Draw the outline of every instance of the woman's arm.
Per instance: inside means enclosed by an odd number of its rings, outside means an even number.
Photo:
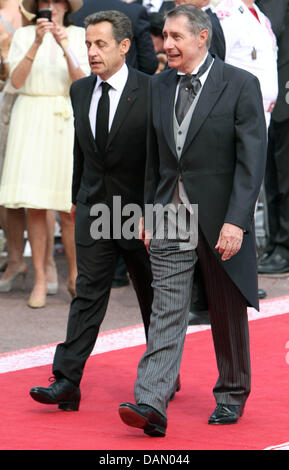
[[[38,18],[36,24],[35,35],[35,39],[33,43],[27,52],[25,56],[21,61],[16,67],[12,73],[11,78],[11,82],[14,88],[19,89],[24,85],[27,78],[31,70],[32,64],[39,48],[42,43],[44,35],[49,31],[52,31],[53,24],[45,18]]]
[[[81,68],[79,63],[71,48],[70,49],[66,28],[62,27],[55,24],[53,32],[55,38],[58,44],[62,47],[67,64],[69,73],[72,81],[73,82],[77,80],[86,76],[86,75]]]

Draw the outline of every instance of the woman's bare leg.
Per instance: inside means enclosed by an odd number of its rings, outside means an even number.
[[[75,297],[75,284],[77,275],[76,254],[74,232],[74,221],[70,214],[71,213],[60,212],[61,226],[62,241],[64,248],[68,266],[68,273],[67,288],[70,293],[72,297]]]
[[[29,299],[28,305],[34,308],[44,307],[46,299],[46,262],[47,240],[48,239],[47,232],[46,210],[28,209],[27,212],[27,222],[28,234],[32,252],[32,259],[34,270],[34,286]]]

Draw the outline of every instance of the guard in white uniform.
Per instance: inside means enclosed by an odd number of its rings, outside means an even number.
[[[215,10],[223,29],[226,42],[226,53],[225,62],[241,68],[245,69],[259,78],[263,98],[264,108],[267,124],[269,126],[272,110],[277,98],[278,92],[277,51],[277,44],[275,36],[272,30],[270,21],[253,2],[245,0],[223,0],[217,6]],[[250,9],[252,5],[252,12]]]

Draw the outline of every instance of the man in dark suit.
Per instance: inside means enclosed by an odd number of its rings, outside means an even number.
[[[256,4],[270,20],[278,42],[278,70],[279,92],[276,104],[273,110],[269,130],[267,163],[265,175],[265,191],[267,203],[269,232],[267,244],[258,264],[258,273],[269,274],[276,274],[289,272],[289,177],[288,173],[289,153],[289,89],[288,85],[289,75],[289,0],[279,0],[277,9],[275,0],[257,0]]]
[[[210,0],[175,0],[176,7],[183,4],[191,4],[199,7],[203,9],[209,16],[212,23],[212,27],[213,31],[211,44],[210,49],[210,53],[217,55],[220,59],[225,60],[226,49],[224,33],[219,20],[217,16],[210,7]]]
[[[97,13],[88,17],[86,25],[86,42],[92,75],[74,83],[71,88],[71,97],[74,111],[75,129],[74,165],[72,195],[75,215],[75,232],[78,275],[76,285],[77,295],[71,305],[65,342],[57,346],[53,366],[55,381],[49,388],[33,387],[30,392],[33,399],[39,402],[49,404],[58,404],[62,410],[78,410],[80,399],[80,391],[79,386],[86,361],[93,348],[106,311],[114,272],[119,253],[124,257],[137,295],[147,338],[153,292],[151,286],[152,278],[149,257],[144,245],[138,238],[130,239],[122,232],[118,235],[115,230],[121,230],[123,225],[114,225],[126,204],[136,204],[139,208],[143,208],[143,198],[146,152],[146,140],[148,85],[150,77],[126,66],[125,59],[132,35],[130,20],[122,12],[110,11]],[[104,207],[109,213],[102,222],[104,226],[110,223],[108,235],[98,237],[98,230],[95,224],[99,219],[96,212]]]
[[[165,13],[165,12],[174,8],[174,1],[166,0],[161,1],[157,0],[136,0],[131,3],[137,3],[144,6],[150,14],[151,13],[156,12]]]
[[[120,0],[84,0],[83,5],[77,12],[71,15],[71,18],[76,26],[83,26],[85,18],[89,15],[99,11],[116,10],[124,13],[130,18],[133,28],[133,36],[130,49],[127,55],[127,64],[147,74],[154,74],[158,66],[158,61],[154,49],[149,29],[150,25],[147,12],[145,8],[136,4],[127,4]]]
[[[188,319],[194,269],[198,257],[205,283],[219,376],[213,392],[218,405],[209,419],[210,424],[235,424],[243,412],[250,390],[250,362],[247,305],[258,308],[256,252],[254,222],[254,210],[264,173],[266,156],[266,127],[261,93],[258,79],[248,72],[229,65],[217,58],[213,59],[208,52],[212,30],[210,20],[200,8],[190,5],[181,5],[167,15],[164,31],[164,46],[171,69],[152,78],[151,86],[148,145],[145,187],[145,203],[164,206],[176,202],[176,210],[184,205],[190,210],[190,204],[198,204],[198,238],[196,250],[182,238],[178,242],[165,234],[164,239],[158,240],[159,233],[153,233],[150,245],[150,255],[154,281],[154,296],[147,350],[140,361],[134,390],[136,404],[122,403],[119,409],[120,416],[126,424],[143,429],[145,433],[154,436],[165,436],[167,423],[166,410],[171,387],[179,372]],[[141,232],[146,244],[151,240],[151,226],[146,220]],[[187,221],[184,215],[178,217],[178,229]]]
[[[210,18],[212,25],[212,38],[209,52],[218,56],[221,60],[225,60],[226,50],[225,37],[219,20],[216,14],[211,9],[209,0],[175,0],[176,7],[183,4],[189,4],[197,6],[207,13]],[[196,269],[196,273],[199,280],[194,286],[191,307],[189,314],[189,325],[204,324],[210,324],[210,317],[207,304],[205,298],[205,291],[204,284],[202,280],[201,273],[197,274],[200,268],[197,262]]]

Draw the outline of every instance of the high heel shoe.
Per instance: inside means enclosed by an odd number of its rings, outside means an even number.
[[[27,305],[31,308],[37,309],[38,308],[44,308],[46,304],[46,297],[45,295],[41,297],[36,298],[31,295],[29,298]]]
[[[31,308],[38,309],[36,308],[41,308],[45,307],[46,303],[46,290],[45,290],[39,294],[39,292],[34,292],[35,288],[35,286],[33,290],[34,291],[32,291],[28,300],[27,305]]]
[[[27,273],[27,268],[26,264],[22,264],[14,274],[11,278],[4,280],[0,280],[0,293],[6,293],[11,291],[13,283],[18,276],[22,276],[23,277],[23,281],[24,283]]]
[[[46,277],[47,281],[46,286],[46,291],[47,295],[56,295],[58,290],[58,279],[56,267],[55,262],[47,264],[46,269]]]
[[[47,295],[56,295],[58,290],[58,282],[54,283],[47,283]]]

